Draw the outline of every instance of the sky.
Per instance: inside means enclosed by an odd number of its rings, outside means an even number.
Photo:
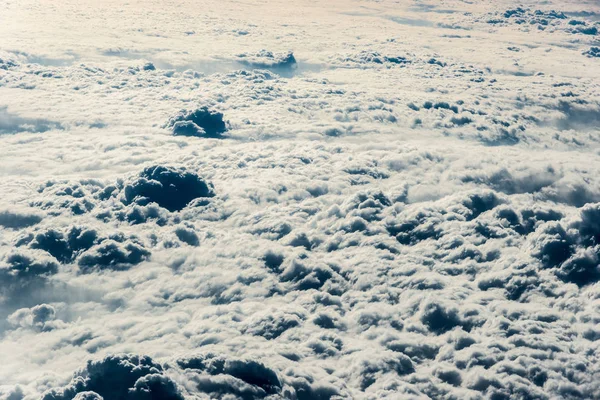
[[[562,1],[272,0],[57,0],[0,0],[0,400],[401,399],[600,399],[600,2]]]

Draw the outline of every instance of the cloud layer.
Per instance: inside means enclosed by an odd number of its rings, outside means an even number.
[[[0,296],[0,400],[199,399],[594,399],[600,394],[598,292],[600,285],[600,167],[597,6],[586,3],[444,2],[346,2],[331,4],[308,2],[231,3],[208,0],[201,10],[193,0],[161,9],[137,0],[124,4],[113,0],[99,4],[73,2],[54,8],[4,3],[6,24],[0,24]]]

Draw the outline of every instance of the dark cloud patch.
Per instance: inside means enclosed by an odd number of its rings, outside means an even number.
[[[600,244],[600,203],[593,204],[588,204],[583,207],[580,212],[580,216],[581,220],[576,225],[580,233],[583,242],[591,246]]]
[[[183,169],[161,166],[153,166],[144,169],[138,177],[134,178],[127,183],[123,190],[123,200],[125,204],[130,204],[135,203],[141,205],[146,205],[152,202],[172,212],[181,210],[194,200],[200,198],[209,198],[215,196],[212,185],[193,172],[189,172]]]
[[[487,18],[486,23],[496,25],[511,25],[516,26],[525,31],[529,32],[530,27],[534,27],[540,31],[546,31],[553,32],[559,29],[569,33],[586,33],[586,30],[573,29],[574,25],[578,29],[577,23],[572,23],[567,14],[560,11],[552,10],[547,11],[538,9],[534,10],[524,7],[518,7],[513,9],[509,9],[503,12],[493,14]]]
[[[547,268],[551,268],[564,262],[572,255],[575,249],[573,239],[559,222],[546,223],[536,234],[534,241],[535,247],[534,256],[538,257]]]
[[[600,207],[597,203],[587,205],[581,209],[579,219],[568,226],[564,226],[561,222],[549,222],[540,226],[533,235],[532,240],[534,247],[533,256],[539,259],[544,267],[552,270],[558,278],[566,282],[574,283],[581,287],[596,282],[600,279],[600,228],[598,221]]]
[[[127,240],[120,242],[113,239],[108,239],[82,253],[77,262],[82,272],[87,273],[98,270],[103,270],[107,269],[114,270],[121,270],[126,269],[143,261],[149,258],[150,252],[141,245],[131,240]]]
[[[352,184],[365,184],[369,181],[364,181],[359,178],[362,177],[368,177],[374,179],[387,179],[390,177],[389,173],[374,165],[356,165],[348,167],[343,171],[352,176],[356,176],[352,179]]]
[[[94,270],[109,269],[126,269],[147,259],[151,254],[136,236],[127,236],[121,233],[116,233],[108,235],[101,235],[96,229],[78,226],[74,226],[64,230],[51,228],[24,235],[15,242],[17,247],[26,246],[30,248],[45,251],[62,263],[68,263],[77,262],[82,272],[90,272]]]
[[[200,241],[198,236],[194,230],[190,228],[184,226],[180,226],[175,229],[175,233],[179,240],[191,246],[200,246]]]
[[[434,65],[436,65],[443,68],[447,66],[447,63],[433,57],[427,60],[427,64]]]
[[[377,355],[370,355],[360,360],[357,370],[359,381],[359,386],[363,391],[373,384],[385,374],[390,373],[394,373],[401,376],[413,373],[415,369],[413,364],[409,357],[401,353],[395,353],[391,352]]]
[[[171,118],[167,124],[166,127],[171,129],[175,136],[186,136],[208,138],[222,138],[227,131],[227,125],[223,118],[223,114],[217,111],[211,110],[207,107],[203,107],[192,111],[182,111],[177,115]]]
[[[32,226],[38,224],[43,220],[42,216],[34,212],[28,213],[17,211],[4,210],[6,211],[0,211],[0,226],[11,229],[19,229]]]
[[[60,230],[52,228],[23,236],[17,241],[16,245],[19,246],[27,245],[31,248],[43,250],[50,254],[62,263],[70,263],[81,252],[90,248],[100,240],[97,230],[81,227],[71,227],[68,231],[64,232]]]
[[[423,104],[423,108],[426,109],[431,109],[440,110],[440,109],[453,111],[456,115],[459,111],[458,105],[452,105],[447,102],[442,101],[433,103],[429,101],[428,101]]]
[[[285,259],[284,255],[280,253],[278,253],[270,250],[265,253],[265,254],[263,258],[265,265],[269,270],[273,271],[277,271],[282,264]]]
[[[561,220],[565,215],[559,211],[553,209],[545,208],[535,208],[533,209],[525,209],[521,211],[522,224],[525,232],[528,233],[533,232],[540,223],[552,221],[556,221]]]
[[[595,26],[589,26],[583,21],[574,21],[578,23],[572,24],[571,22],[575,20],[571,20],[569,24],[575,27],[570,30],[571,33],[576,34],[590,35],[593,36],[598,35],[599,31],[597,27]]]
[[[324,329],[332,329],[345,330],[345,324],[341,320],[340,316],[333,313],[327,312],[321,312],[316,315],[313,319],[313,323],[318,326]]]
[[[431,302],[424,306],[421,316],[421,322],[432,332],[439,335],[447,332],[457,327],[462,328],[467,331],[470,331],[472,327],[471,323],[463,319],[460,315],[458,309],[446,305],[441,303]]]
[[[140,377],[135,383],[132,389],[129,389],[128,395],[133,399],[138,400],[183,400],[184,398],[181,394],[175,382],[168,377],[160,373],[155,373]]]
[[[600,47],[591,47],[590,49],[583,53],[585,55],[591,58],[600,58]]]
[[[440,367],[435,370],[434,374],[441,380],[444,382],[454,386],[460,386],[462,382],[462,377],[461,372],[457,369],[449,367],[443,368],[445,367]]]
[[[48,297],[52,297],[54,288],[61,285],[54,286],[56,274],[59,272],[60,266],[56,259],[44,252],[37,250],[17,248],[8,252],[0,260],[0,332],[4,329],[7,323],[17,326],[31,327],[36,330],[52,330],[50,325],[46,328],[42,320],[45,307],[34,310],[27,309],[17,310],[23,307],[31,307],[47,301]],[[13,320],[4,320],[17,309],[16,314],[12,314]],[[38,315],[40,324],[34,323],[35,315]]]
[[[392,205],[392,201],[381,191],[375,192],[360,192],[356,194],[342,205],[343,209],[350,215],[354,215],[359,217],[362,219],[370,222],[382,219],[381,212]]]
[[[332,385],[314,381],[314,379],[308,379],[304,377],[294,379],[289,379],[290,384],[293,388],[295,393],[290,393],[290,395],[295,394],[298,400],[327,400],[339,398],[342,394],[339,389]]]
[[[439,239],[443,233],[440,224],[443,219],[443,215],[431,209],[424,209],[422,210],[415,210],[412,212],[406,212],[401,214],[398,219],[386,221],[386,228],[389,233],[396,238],[397,241],[405,245],[415,244],[422,241],[430,239]]]
[[[75,215],[82,215],[90,212],[96,208],[97,204],[96,198],[104,186],[103,183],[95,180],[82,180],[78,182],[48,181],[37,190],[41,195],[40,199],[35,199],[30,202],[30,206],[46,210],[51,215],[55,215],[61,213],[65,210]]]
[[[539,290],[542,281],[538,274],[537,268],[520,264],[513,268],[509,268],[500,275],[494,275],[481,278],[478,283],[479,289],[485,291],[492,289],[504,289],[505,295],[508,300],[515,301],[521,301],[524,296],[533,291]]]
[[[15,250],[7,255],[3,261],[0,270],[0,274],[4,275],[5,282],[14,279],[27,279],[39,277],[47,277],[56,274],[58,271],[59,265],[53,257],[46,256],[42,253],[29,251],[19,251]]]
[[[489,211],[493,209],[501,203],[501,200],[497,197],[495,193],[491,192],[484,192],[480,193],[476,193],[468,196],[462,203],[468,210],[467,216],[467,220],[471,220],[476,218],[484,212]]]
[[[257,399],[280,394],[282,389],[282,384],[276,372],[258,361],[233,358],[208,353],[179,359],[176,364],[184,370],[196,373],[194,380],[199,391],[209,394],[211,398],[222,399],[232,398],[249,399]]]
[[[460,117],[455,117],[451,118],[450,122],[454,125],[457,126],[462,126],[467,125],[473,122],[473,121],[471,118],[464,116]]]
[[[70,400],[80,393],[92,392],[105,399],[124,400],[184,400],[182,395],[174,382],[164,374],[162,366],[146,356],[130,355],[111,355],[99,361],[88,361],[87,366],[76,373],[70,384],[63,388],[49,390],[43,395],[42,400]],[[94,394],[81,394],[82,398],[94,398]]]
[[[307,232],[297,232],[289,241],[289,245],[295,247],[302,247],[309,251],[318,244],[318,241],[308,237]]]
[[[565,262],[560,265],[555,274],[561,279],[566,282],[574,283],[581,287],[596,282],[600,279],[600,248],[594,249],[580,250]]]

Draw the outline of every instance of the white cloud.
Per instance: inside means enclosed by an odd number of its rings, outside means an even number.
[[[6,3],[0,30],[0,355],[0,399],[391,398],[591,398],[599,391],[596,350],[600,334],[596,295],[600,282],[599,176],[597,59],[594,54],[599,7],[581,2],[546,4],[526,2],[519,11],[513,1],[439,4],[380,1],[366,3],[254,2],[234,4],[209,0],[200,10],[193,0],[160,9],[137,0],[124,4],[112,0],[101,4],[75,3],[53,8]]]

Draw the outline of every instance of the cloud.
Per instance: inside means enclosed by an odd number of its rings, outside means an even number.
[[[34,7],[7,6],[3,16],[16,23],[0,27],[1,66],[0,89],[7,135],[0,135],[0,319],[0,399],[146,399],[535,398],[591,398],[600,391],[595,370],[598,327],[600,165],[597,132],[598,88],[593,53],[597,12],[592,5],[504,4],[494,11],[468,3],[446,2],[443,10],[384,0],[362,7],[351,2],[289,2],[282,6],[251,1],[208,8],[130,3],[116,10],[90,2],[74,2],[69,13],[56,7]],[[119,37],[118,48],[106,38]]]
[[[28,213],[20,210],[14,211],[9,210],[0,211],[0,226],[7,228],[15,229],[19,229],[35,225],[41,222],[43,218],[40,214],[35,212],[32,210]]]
[[[447,332],[457,327],[461,327],[467,330],[471,329],[470,325],[461,319],[456,308],[446,307],[443,305],[433,302],[428,304],[423,308],[421,320],[433,333],[440,334]]]
[[[591,48],[582,54],[586,55],[591,58],[596,57],[600,57],[600,48],[596,47],[591,47]]]
[[[54,321],[56,313],[54,306],[42,304],[29,308],[20,309],[11,314],[7,319],[12,326],[29,327],[41,330],[52,330],[56,325]]]
[[[297,64],[296,58],[292,52],[277,54],[266,50],[262,50],[255,54],[249,53],[241,53],[237,55],[238,61],[243,64],[251,66],[255,68],[271,69],[276,71],[279,70],[286,70],[295,68]]]
[[[123,203],[128,204],[136,203],[134,204],[145,205],[152,202],[170,211],[180,211],[188,205],[194,200],[200,198],[209,198],[215,196],[212,185],[201,178],[197,174],[180,169],[162,166],[152,166],[144,169],[139,176],[130,180],[123,188]]]
[[[74,262],[78,264],[83,272],[93,269],[123,269],[141,262],[149,257],[150,253],[136,236],[128,237],[120,233],[113,233],[105,236],[99,233],[96,229],[87,227],[73,226],[64,231],[52,228],[34,233],[25,234],[17,242],[17,246],[28,246],[29,248],[43,250],[62,263],[68,264]]]
[[[95,269],[114,269],[116,270],[125,269],[133,265],[138,264],[146,259],[150,256],[150,252],[140,245],[132,241],[128,241],[121,243],[112,239],[108,239],[98,245],[91,248],[82,253],[78,260],[78,264],[82,272],[85,273]]]
[[[82,398],[127,399],[135,400],[150,399],[182,400],[183,398],[175,382],[165,376],[162,366],[156,363],[149,357],[133,355],[112,355],[98,361],[89,361],[86,367],[76,373],[70,384],[60,389],[55,389],[45,392],[42,400],[65,400],[74,398],[76,395]]]
[[[14,250],[10,253],[8,253],[2,261],[2,267],[0,270],[3,275],[3,279],[7,282],[11,280],[26,280],[30,278],[43,277],[50,276],[58,272],[59,265],[54,258],[49,256],[43,252],[31,250],[29,251],[22,251]]]
[[[223,118],[223,114],[217,111],[209,110],[206,106],[193,111],[183,111],[170,119],[166,126],[172,130],[173,135],[178,136],[187,136],[209,138],[220,138],[227,132],[227,126]]]
[[[198,374],[193,378],[199,391],[209,394],[213,398],[226,398],[229,394],[243,399],[250,398],[255,399],[281,393],[282,385],[276,372],[259,362],[241,359],[230,359],[209,353],[177,360],[177,365],[185,370]]]
[[[249,334],[261,336],[268,340],[274,339],[278,337],[288,330],[301,325],[305,316],[300,312],[287,312],[272,310],[270,310],[257,316],[256,313],[248,322],[245,332]]]

